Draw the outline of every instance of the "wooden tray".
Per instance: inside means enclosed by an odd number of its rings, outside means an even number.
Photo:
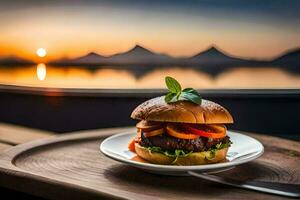
[[[0,156],[0,185],[5,187],[43,197],[53,199],[86,199],[105,198],[128,199],[237,199],[251,198],[252,199],[282,199],[283,197],[249,191],[221,185],[193,177],[173,177],[150,174],[107,158],[99,152],[99,145],[106,136],[122,131],[135,130],[133,129],[123,128],[125,129],[113,129],[81,134],[71,134],[49,139],[45,139],[17,146],[6,151]],[[265,144],[265,154],[256,161],[242,165],[233,170],[220,174],[223,176],[230,176],[239,179],[244,179],[271,181],[300,184],[300,147],[299,143],[272,137],[254,135]]]

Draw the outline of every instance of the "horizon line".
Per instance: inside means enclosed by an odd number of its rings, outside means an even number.
[[[233,57],[239,59],[244,59],[260,61],[271,61],[287,54],[294,51],[300,50],[300,46],[298,47],[294,47],[284,50],[276,55],[271,57],[272,58],[263,58],[247,57],[236,55],[234,55],[215,44],[211,44],[202,50],[201,50],[197,53],[187,56],[173,56],[167,53],[161,52],[157,52],[154,50],[150,48],[144,46],[138,43],[135,43],[135,44],[124,51],[118,52],[108,55],[104,55],[100,53],[96,50],[92,50],[79,56],[61,56],[56,59],[47,60],[45,63],[51,63],[51,62],[63,59],[77,59],[88,55],[93,53],[103,57],[105,58],[109,58],[114,56],[117,55],[126,53],[136,48],[136,47],[140,47],[152,53],[159,55],[164,55],[168,56],[172,58],[183,59],[191,58],[207,51],[211,49],[215,49],[220,52],[226,55],[226,56]],[[29,59],[25,57],[17,55],[18,54],[9,54],[11,55],[1,56],[0,55],[0,59],[13,57],[14,58],[18,58],[35,63],[40,63],[35,61],[35,59]]]

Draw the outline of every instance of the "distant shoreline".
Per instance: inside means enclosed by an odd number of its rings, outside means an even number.
[[[211,47],[191,57],[181,57],[179,58],[170,56],[166,54],[158,54],[139,45],[137,45],[128,51],[108,56],[103,56],[96,53],[92,52],[80,57],[70,59],[68,58],[59,59],[46,62],[46,64],[58,66],[91,66],[93,67],[106,65],[123,66],[130,66],[135,65],[152,67],[164,65],[173,66],[171,65],[182,66],[188,66],[196,68],[201,67],[207,67],[235,65],[279,65],[286,66],[291,65],[296,66],[300,66],[300,48],[290,50],[279,56],[271,60],[261,60],[246,58],[235,57],[214,46]],[[0,59],[0,65],[30,65],[37,63],[17,57],[12,56]]]

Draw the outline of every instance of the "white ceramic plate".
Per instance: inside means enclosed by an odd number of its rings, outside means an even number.
[[[169,175],[188,175],[189,171],[208,172],[215,172],[224,170],[229,169],[233,167],[253,160],[257,158],[263,154],[264,148],[262,144],[254,138],[232,131],[228,131],[227,133],[231,140],[232,144],[228,152],[227,156],[228,162],[213,164],[202,165],[184,166],[167,165],[163,165],[144,163],[132,160],[131,159],[136,156],[136,154],[128,150],[128,144],[135,136],[137,134],[131,131],[114,135],[106,139],[101,143],[100,148],[101,152],[108,157],[121,162],[144,170],[153,173]]]

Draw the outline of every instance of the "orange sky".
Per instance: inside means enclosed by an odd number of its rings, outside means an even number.
[[[226,52],[235,56],[259,58],[271,58],[289,49],[295,48],[300,46],[299,28],[285,27],[276,23],[276,19],[270,21],[247,18],[241,20],[225,13],[226,18],[218,15],[210,16],[206,12],[202,15],[179,13],[137,10],[100,6],[102,7],[79,6],[81,7],[45,7],[39,8],[33,7],[21,9],[0,11],[0,56],[7,55],[16,55],[39,62],[44,62],[62,57],[77,57],[92,51],[105,55],[109,55],[127,50],[138,44],[156,52],[169,54],[175,56],[191,56],[205,49],[214,44]],[[42,60],[36,56],[35,51],[41,47],[45,48],[49,54]]]

